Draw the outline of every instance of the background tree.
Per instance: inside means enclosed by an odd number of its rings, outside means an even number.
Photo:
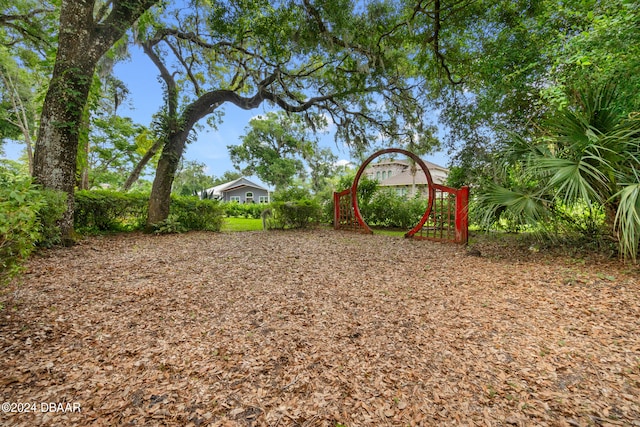
[[[549,5],[558,9],[563,16],[572,17],[572,26],[569,31],[561,32],[551,47],[553,63],[550,72],[553,84],[542,89],[542,93],[546,100],[557,106],[563,106],[571,102],[572,93],[569,89],[586,83],[593,87],[600,87],[616,82],[616,97],[615,101],[623,112],[638,111],[640,104],[640,73],[640,28],[637,24],[640,20],[640,8],[633,2],[622,0],[614,0],[606,3],[592,1],[574,5],[562,4]]]
[[[78,187],[84,189],[100,184],[107,184],[113,188],[123,188],[127,183],[124,178],[130,177],[129,185],[125,190],[129,190],[140,175],[145,172],[148,163],[154,156],[143,162],[156,139],[153,129],[134,123],[131,118],[118,115],[118,108],[128,101],[129,92],[122,81],[112,75],[114,63],[120,58],[126,56],[125,45],[119,43],[114,49],[102,58],[92,88],[89,101],[89,123],[87,135],[80,139],[80,149],[77,163],[81,177]],[[135,180],[131,177],[135,173]]]
[[[406,139],[402,141],[404,148],[418,156],[422,156],[431,153],[440,147],[440,141],[436,135],[437,129],[435,126],[426,124],[423,121],[419,120],[409,124],[414,130],[414,132],[407,135]],[[412,182],[411,195],[412,197],[417,195],[416,181],[417,165],[413,159],[409,159],[410,165],[410,173],[412,177]]]
[[[281,190],[290,185],[294,177],[304,174],[304,159],[311,157],[313,152],[317,150],[317,140],[310,138],[307,124],[300,116],[270,112],[265,115],[252,119],[249,124],[249,130],[242,138],[242,144],[227,147],[234,166],[245,175],[257,175],[262,181],[275,187],[276,191]],[[319,116],[309,120],[324,121],[323,117]],[[323,126],[318,123],[314,126]]]
[[[638,58],[636,41],[640,39],[638,8],[633,2],[618,0],[604,3],[593,0],[578,2],[559,2],[555,0],[533,1],[509,1],[441,2],[440,18],[447,18],[437,37],[454,84],[444,85],[435,72],[424,74],[432,100],[440,112],[439,121],[449,129],[446,142],[454,162],[467,176],[458,176],[459,182],[477,185],[499,173],[490,166],[495,152],[510,144],[510,134],[535,135],[538,131],[534,125],[551,109],[568,104],[567,88],[586,82],[597,86],[604,82],[621,81],[618,102],[627,103],[626,111],[636,111],[638,103]],[[430,64],[437,55],[430,49],[422,49],[415,59]],[[435,28],[425,25],[424,34],[434,44]],[[417,9],[412,18],[417,25],[424,21],[424,13]],[[433,17],[436,2],[420,2],[416,7],[425,5]]]
[[[33,155],[33,142],[35,138],[35,126],[38,115],[34,101],[34,94],[29,86],[29,78],[27,72],[23,72],[8,54],[4,48],[0,47],[0,145],[8,140],[20,140],[24,141],[29,173],[32,173]]]
[[[54,37],[58,16],[57,3],[44,0],[0,0],[0,45],[12,49],[20,56],[30,51],[31,55],[35,55],[46,58],[54,46]]]
[[[149,141],[147,137],[147,129],[140,125],[134,124],[131,119],[112,115],[94,117],[91,121],[91,132],[89,138],[91,148],[89,152],[88,165],[89,171],[88,188],[98,184],[108,184],[114,188],[122,187],[127,174],[134,168],[144,154]]]
[[[213,186],[221,185],[222,184],[236,180],[242,177],[242,175],[240,172],[233,170],[235,171],[226,171],[219,177],[213,177]]]
[[[305,158],[309,169],[309,173],[310,187],[312,192],[317,195],[324,191],[331,189],[332,180],[341,169],[337,165],[338,158],[329,148],[315,149],[309,157]]]
[[[173,184],[173,193],[183,196],[200,196],[203,192],[205,190],[214,186],[214,180],[212,176],[206,174],[206,165],[196,161],[190,161],[182,160],[180,166]]]
[[[57,16],[57,11],[53,4],[45,1],[21,0],[23,1],[0,1],[0,105],[0,146],[7,140],[24,142],[28,169],[31,173],[33,169],[33,151],[40,115],[41,99],[46,89],[55,48],[54,29]]]

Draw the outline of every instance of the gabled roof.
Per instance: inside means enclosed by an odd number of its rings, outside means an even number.
[[[238,188],[246,187],[250,187],[266,191],[268,191],[268,189],[257,184],[243,177],[242,177],[235,180],[215,186],[205,190],[208,194],[213,195],[221,195],[225,192],[234,190]]]

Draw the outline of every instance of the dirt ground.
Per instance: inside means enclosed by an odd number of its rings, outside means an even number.
[[[0,292],[0,369],[1,425],[14,426],[363,426],[640,426],[640,270],[613,260],[565,257],[489,244],[476,244],[481,256],[457,245],[320,229],[295,232],[201,233],[163,236],[127,235],[87,239],[76,247],[50,250],[33,257],[23,278]]]

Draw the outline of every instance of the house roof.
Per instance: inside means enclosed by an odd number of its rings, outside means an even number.
[[[243,177],[242,177],[235,180],[215,186],[205,190],[208,194],[215,195],[221,195],[225,192],[234,190],[239,188],[246,187],[250,187],[266,191],[268,191],[268,189],[253,182]]]

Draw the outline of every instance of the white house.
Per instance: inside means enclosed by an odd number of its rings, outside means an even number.
[[[270,203],[270,191],[266,188],[254,183],[243,177],[240,178],[205,190],[206,194],[210,198],[228,202],[233,201],[241,203]]]
[[[412,194],[412,189],[415,185],[416,192],[425,193],[428,184],[426,176],[420,166],[416,165],[416,173],[412,176],[411,169],[411,164],[409,160],[384,159],[378,162],[368,165],[364,173],[371,179],[378,181],[380,187],[385,188],[394,188],[399,193],[403,195]],[[434,184],[444,184],[448,176],[449,170],[446,168],[433,163],[423,160],[429,170]]]

